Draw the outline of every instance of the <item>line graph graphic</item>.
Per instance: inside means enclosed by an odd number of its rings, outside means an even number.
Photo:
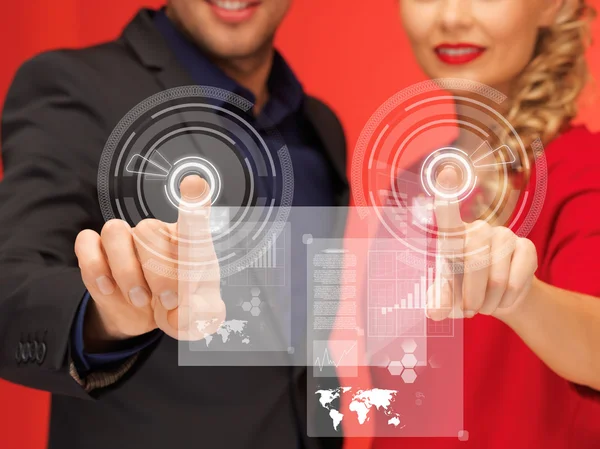
[[[315,377],[332,377],[336,376],[336,368],[345,366],[344,375],[357,375],[357,367],[358,363],[357,350],[357,340],[313,340],[313,369]]]

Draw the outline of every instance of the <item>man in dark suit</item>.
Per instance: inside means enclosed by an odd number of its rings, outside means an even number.
[[[296,188],[292,205],[326,207],[348,205],[348,187],[345,175],[346,151],[342,128],[332,112],[319,101],[306,95],[282,57],[273,48],[273,37],[292,0],[233,1],[225,0],[171,0],[163,11],[141,10],[116,41],[90,48],[45,53],[25,63],[17,74],[6,99],[2,125],[2,151],[5,173],[0,188],[0,378],[53,393],[49,447],[90,449],[187,446],[248,447],[338,447],[340,439],[319,440],[306,437],[307,370],[287,367],[178,367],[176,340],[153,317],[156,308],[175,309],[179,300],[165,283],[151,282],[140,265],[126,222],[105,224],[98,202],[96,183],[101,152],[112,130],[127,112],[141,101],[165,89],[194,84],[213,86],[233,92],[253,102],[256,119],[266,113],[285,139],[293,165]],[[190,183],[189,195],[204,187]]]

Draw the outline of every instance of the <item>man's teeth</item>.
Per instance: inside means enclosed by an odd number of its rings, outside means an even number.
[[[250,2],[245,2],[226,0],[214,0],[214,4],[220,8],[225,9],[231,11],[236,11],[246,9],[250,4]]]
[[[457,49],[445,48],[441,48],[439,49],[439,53],[451,56],[458,56],[475,53],[480,51],[480,48],[470,47],[468,48],[461,48]]]

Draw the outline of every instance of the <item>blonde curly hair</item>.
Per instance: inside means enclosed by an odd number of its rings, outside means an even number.
[[[577,114],[579,95],[589,80],[590,76],[585,54],[591,41],[590,27],[596,11],[584,0],[566,0],[558,14],[555,23],[549,27],[540,30],[532,59],[520,75],[509,94],[509,108],[505,116],[519,137],[531,163],[535,160],[533,143],[539,138],[544,146],[552,141]],[[502,210],[497,203],[496,195],[498,183],[483,183],[483,196],[495,198],[490,202],[483,200],[489,206],[477,206],[475,214],[485,219],[494,210]],[[505,135],[503,141],[512,148],[517,148],[522,144],[510,141],[516,139]],[[523,167],[514,167],[508,171],[523,171]],[[502,180],[507,174],[503,169],[499,175]],[[530,174],[526,172],[522,174],[527,180]]]

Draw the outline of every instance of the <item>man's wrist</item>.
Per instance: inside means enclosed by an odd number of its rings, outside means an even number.
[[[95,302],[92,298],[89,302],[85,311],[83,331],[84,350],[88,353],[102,353],[114,351],[121,341],[132,337],[119,332],[111,328],[111,324],[102,319],[102,315]]]

